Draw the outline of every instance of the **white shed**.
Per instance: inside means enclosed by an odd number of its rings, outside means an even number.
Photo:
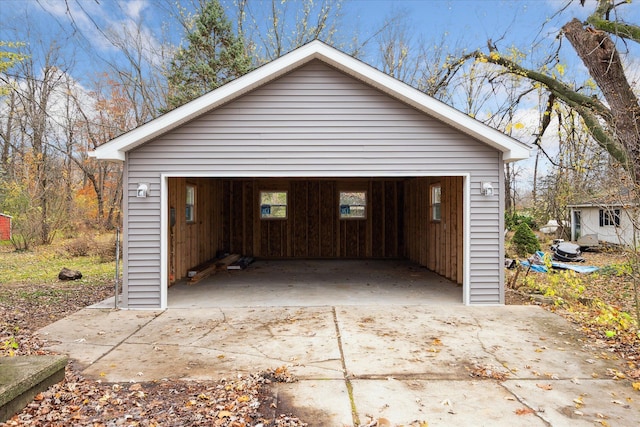
[[[640,221],[638,217],[638,208],[634,203],[608,202],[590,202],[586,203],[568,205],[571,211],[571,239],[577,241],[580,237],[590,235],[596,235],[598,241],[619,245],[633,247],[637,246],[637,236],[634,236],[634,221],[637,225]]]

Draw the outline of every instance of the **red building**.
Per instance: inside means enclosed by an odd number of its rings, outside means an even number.
[[[12,227],[11,223],[12,217],[8,215],[0,213],[0,241],[8,240],[11,239],[11,235]]]

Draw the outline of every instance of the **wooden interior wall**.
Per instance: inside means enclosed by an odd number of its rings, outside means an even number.
[[[169,229],[169,276],[176,280],[186,277],[188,269],[215,257],[219,251],[266,258],[407,258],[461,284],[463,273],[463,177],[458,177],[350,180],[346,179],[294,179],[290,180],[258,179],[169,178],[169,206],[175,208],[176,217],[175,225]],[[286,220],[260,220],[259,215],[259,193],[266,190],[288,191],[288,216]],[[363,220],[340,220],[338,208],[339,191],[367,191],[367,218]],[[441,221],[430,221],[430,184],[440,182],[442,188]],[[187,225],[185,218],[186,183],[196,185],[196,221]]]
[[[406,257],[459,284],[463,282],[463,246],[464,242],[463,227],[463,177],[426,177],[409,179],[405,183],[405,213]],[[433,221],[431,215],[430,195],[431,184],[441,184],[441,221]]]
[[[175,210],[175,222],[172,227],[171,221],[168,221],[169,253],[168,273],[171,282],[185,277],[189,269],[214,257],[222,241],[222,230],[220,226],[222,194],[222,182],[218,180],[212,180],[204,178],[169,178],[168,183],[168,207]],[[195,221],[191,223],[186,222],[186,184],[194,185],[196,189]],[[165,214],[170,217],[170,211]]]

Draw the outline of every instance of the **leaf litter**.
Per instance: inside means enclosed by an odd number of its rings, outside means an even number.
[[[218,381],[195,381],[173,380],[127,383],[110,383],[85,379],[72,362],[66,368],[64,380],[38,395],[19,413],[0,426],[4,427],[23,426],[50,426],[54,427],[81,426],[106,427],[131,426],[151,427],[173,425],[241,427],[299,427],[309,425],[292,414],[278,414],[269,392],[269,385],[276,382],[290,383],[298,380],[284,366],[261,372]],[[53,354],[44,348],[44,344],[35,331],[80,309],[113,295],[113,288],[111,284],[91,285],[91,292],[87,292],[87,284],[75,283],[34,285],[12,285],[0,287],[0,357]]]

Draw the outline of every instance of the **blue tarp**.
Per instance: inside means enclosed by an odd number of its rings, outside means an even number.
[[[530,267],[531,270],[536,272],[547,273],[548,270],[545,264],[539,264],[535,262],[542,262],[547,256],[543,251],[539,251],[529,260],[520,261],[520,264],[525,267]],[[556,262],[551,262],[552,269],[557,269],[570,270],[585,274],[592,273],[599,270],[599,267],[594,266],[578,265]],[[530,260],[534,261],[533,264]]]

